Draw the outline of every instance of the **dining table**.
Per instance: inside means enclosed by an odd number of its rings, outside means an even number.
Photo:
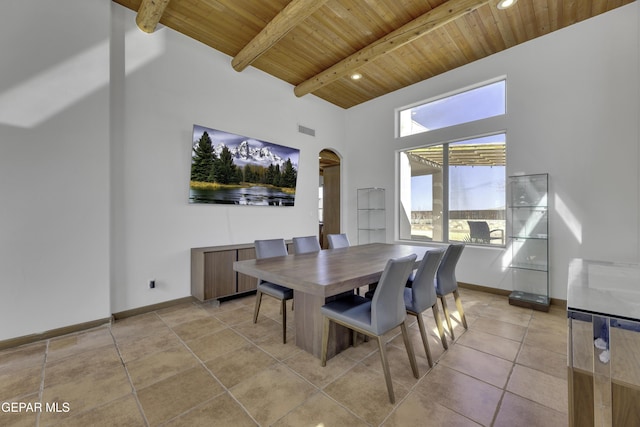
[[[346,294],[353,293],[354,289],[377,283],[389,259],[416,254],[416,268],[426,253],[437,248],[433,246],[381,243],[370,243],[342,248],[322,250],[318,252],[239,261],[234,262],[233,268],[237,272],[293,289],[294,302],[295,345],[320,358],[321,354],[323,321],[320,309],[325,304]],[[352,344],[352,335],[348,329],[332,322],[329,337],[328,358],[332,357]]]

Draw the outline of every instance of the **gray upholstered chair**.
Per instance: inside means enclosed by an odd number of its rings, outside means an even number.
[[[295,254],[300,254],[318,252],[322,249],[321,248],[318,238],[315,236],[307,236],[303,237],[293,237],[293,248]]]
[[[455,272],[458,261],[464,248],[464,244],[451,244],[447,249],[441,261],[436,275],[436,279],[435,283],[436,293],[442,304],[445,318],[451,335],[451,340],[455,339],[449,312],[446,302],[446,295],[452,293],[454,297],[459,315],[464,328],[468,329],[466,318],[463,309],[458,289],[458,285]]]
[[[419,378],[417,364],[405,322],[406,314],[403,296],[403,291],[407,279],[414,266],[416,255],[412,254],[406,257],[391,259],[387,263],[375,292],[372,300],[353,294],[328,303],[321,308],[321,312],[324,316],[321,361],[322,366],[326,366],[330,322],[334,322],[364,335],[377,338],[388,393],[391,403],[395,403],[395,399],[385,347],[383,335],[396,327],[400,326],[413,373],[415,378]]]
[[[348,239],[346,234],[328,234],[327,237],[328,242],[329,246],[329,249],[334,249],[338,248],[349,247],[350,243]]]
[[[256,301],[254,312],[254,317],[253,322],[257,324],[257,320],[263,293],[281,301],[283,343],[286,343],[286,301],[293,299],[293,290],[289,288],[265,281],[260,280],[257,286]],[[287,249],[284,239],[272,239],[268,240],[255,240],[256,259],[262,259],[288,255]]]
[[[436,294],[434,284],[435,277],[442,258],[445,252],[445,248],[428,251],[425,255],[413,277],[412,287],[405,287],[404,292],[404,301],[407,313],[411,315],[416,316],[427,359],[430,367],[434,366],[429,346],[426,330],[422,313],[429,308],[432,308],[433,313],[443,347],[447,350],[448,346],[444,334],[444,330],[437,304],[438,300]]]

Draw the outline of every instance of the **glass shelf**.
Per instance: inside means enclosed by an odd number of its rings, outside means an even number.
[[[509,205],[511,217],[510,225],[511,259],[509,266],[512,270],[513,291],[509,297],[510,304],[517,305],[547,311],[550,303],[549,293],[548,220],[548,174],[537,174],[533,175],[522,175],[509,177],[510,193],[510,201]]]

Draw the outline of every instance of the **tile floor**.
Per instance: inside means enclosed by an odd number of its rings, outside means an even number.
[[[413,378],[399,330],[389,335],[388,354],[397,402],[390,405],[375,341],[352,347],[320,366],[319,360],[295,347],[294,330],[288,329],[288,344],[282,345],[278,302],[265,296],[258,323],[252,324],[253,296],[222,303],[219,307],[208,303],[186,304],[122,320],[91,330],[0,351],[0,426],[337,426],[516,426],[567,426],[566,339],[566,318],[564,309],[553,307],[548,314],[509,305],[506,297],[465,289],[460,289],[469,325],[468,331],[454,320],[456,339],[446,352],[440,346],[431,312],[424,315],[427,327],[431,329],[430,343],[436,364],[429,370],[415,319],[409,317],[413,344],[418,360],[420,379]],[[11,403],[30,405],[17,413]]]

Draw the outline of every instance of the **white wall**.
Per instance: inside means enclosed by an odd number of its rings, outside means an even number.
[[[507,174],[549,172],[551,197],[550,234],[551,297],[566,299],[567,270],[569,260],[575,257],[632,262],[638,262],[639,232],[639,91],[639,6],[636,2],[607,13],[353,108],[347,111],[348,175],[352,188],[378,186],[388,189],[388,239],[393,240],[397,214],[393,191],[396,186],[394,156],[396,150],[504,129],[507,133]],[[507,77],[507,116],[420,135],[402,140],[394,139],[394,109],[503,75]],[[467,247],[460,262],[457,276],[460,281],[486,286],[512,290],[511,273],[504,268],[509,254],[497,249]],[[356,229],[356,218],[351,208],[347,221],[351,231]],[[377,156],[365,158],[358,155],[363,147]]]
[[[0,340],[44,331],[110,316],[109,285],[109,71],[109,3],[101,0],[43,2],[34,0],[9,0],[3,2],[0,22]]]
[[[329,146],[344,152],[344,111],[313,96],[295,98],[292,87],[251,67],[239,74],[231,68],[231,58],[166,28],[147,36],[135,28],[135,13],[113,4],[113,40],[125,40],[114,44],[112,61],[122,82],[112,84],[112,110],[117,110],[118,119],[113,121],[113,133],[122,132],[122,137],[113,140],[114,166],[113,214],[112,311],[116,312],[190,295],[190,247],[251,243],[255,239],[317,234],[318,152]],[[193,123],[301,149],[295,207],[258,207],[215,205],[189,205],[188,200],[192,127]],[[146,63],[136,68],[134,61],[139,61],[140,52],[155,52]],[[298,124],[316,129],[316,137],[298,133]],[[147,283],[152,277],[156,280],[157,288],[149,291]]]

